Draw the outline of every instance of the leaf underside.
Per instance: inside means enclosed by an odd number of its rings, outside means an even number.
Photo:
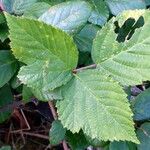
[[[5,11],[9,13],[14,14],[20,15],[23,14],[26,9],[38,1],[36,0],[1,0],[1,2],[3,6]]]
[[[79,1],[72,1],[61,3],[52,7],[42,15],[39,19],[39,20],[44,22],[50,25],[57,26],[55,27],[59,28],[68,33],[70,33],[72,34],[82,27],[87,21],[91,13],[91,8],[89,4],[83,1],[77,0]]]

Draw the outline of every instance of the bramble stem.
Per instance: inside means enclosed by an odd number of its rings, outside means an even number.
[[[67,144],[65,140],[63,140],[62,145],[63,145],[63,149],[65,150],[69,150]]]
[[[55,110],[54,105],[52,101],[49,101],[48,103],[53,116],[54,120],[57,120],[58,119],[57,114]]]
[[[84,67],[76,69],[73,70],[73,73],[75,73],[88,69],[96,68],[97,65],[95,64],[94,64]]]
[[[23,135],[33,136],[39,138],[46,139],[44,140],[49,140],[49,137],[44,135],[32,133],[26,132],[22,132]],[[17,133],[16,132],[16,134],[17,134]],[[20,134],[20,133],[19,132],[19,134]]]
[[[2,3],[1,1],[0,4],[0,12],[4,10]]]

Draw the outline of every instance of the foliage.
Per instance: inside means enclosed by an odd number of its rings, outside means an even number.
[[[0,78],[0,87],[4,86],[12,77],[17,70],[17,61],[14,57],[10,52],[11,51],[7,51],[1,50],[0,53],[0,73],[1,71]]]
[[[78,28],[80,29],[87,21],[89,17],[91,12],[91,8],[88,3],[86,3],[83,1],[74,1],[72,2],[68,2],[59,4],[52,7],[41,16],[40,16],[39,20],[45,22],[47,24],[55,26],[63,30],[68,33],[72,33],[73,34]]]
[[[145,123],[138,129],[137,134],[137,135],[141,142],[141,144],[137,146],[137,149],[140,150],[149,150],[150,136],[149,137],[150,131],[150,123],[147,122]]]
[[[0,122],[1,124],[4,120],[5,122],[5,118],[9,117],[10,113],[11,115],[12,107],[11,109],[10,105],[13,101],[13,97],[9,86],[7,85],[3,86],[5,87],[0,88],[0,101],[1,99],[0,104]]]
[[[11,150],[11,147],[9,146],[4,146],[0,148],[0,150]]]
[[[137,85],[142,83],[142,81],[146,81],[150,79],[149,76],[149,67],[150,69],[149,60],[150,56],[149,55],[150,38],[150,34],[147,30],[148,26],[149,28],[150,23],[149,19],[150,13],[144,10],[139,10],[141,11],[131,11],[125,12],[121,15],[117,17],[110,20],[102,29],[97,35],[97,36],[94,41],[92,55],[94,62],[99,65],[96,67],[99,68],[108,74],[110,74],[112,77],[123,85]],[[134,34],[130,40],[128,40],[128,35],[123,43],[119,43],[115,40],[118,36],[115,32],[114,34],[115,26],[114,24],[117,20],[120,28],[129,17],[133,17],[131,18],[135,20],[136,23],[140,18],[144,23],[143,27],[139,28],[139,29],[134,31]]]
[[[126,95],[117,83],[110,79],[107,75],[103,75],[103,73],[96,70],[89,70],[81,73],[75,74],[73,79],[64,87],[63,96],[64,97],[63,101],[59,101],[57,104],[59,118],[62,122],[63,125],[74,133],[79,132],[81,128],[84,133],[93,138],[97,138],[97,139],[106,141],[109,140],[111,141],[116,140],[127,140],[135,142],[138,142],[135,136],[133,125],[131,117],[132,114],[129,108],[129,104],[127,102]],[[124,106],[124,110],[120,110],[120,106]],[[94,115],[99,114],[97,117]],[[90,123],[93,122],[93,124]]]
[[[150,88],[147,89],[136,97],[133,105],[134,119],[134,120],[139,121],[149,120],[150,119],[150,115],[149,110],[150,112],[149,108],[150,104],[149,98],[150,100],[150,93],[149,95],[150,91]]]
[[[55,145],[59,144],[62,140],[64,140],[66,132],[66,129],[64,129],[60,121],[57,120],[53,122],[52,125],[52,126],[49,133],[50,140],[50,144]]]
[[[149,0],[131,0],[84,0],[25,0],[0,0],[0,7],[2,11],[0,13],[0,110],[0,123],[6,121],[9,117],[12,111],[13,97],[16,91],[22,95],[23,103],[27,103],[35,96],[38,100],[47,102],[52,101],[55,105],[58,116],[52,124],[49,134],[50,144],[57,145],[65,139],[72,150],[82,150],[86,148],[90,145],[94,147],[100,147],[104,149],[115,150],[119,149],[130,150],[146,150],[150,149],[149,128],[149,123],[147,122],[150,118],[149,104],[150,90],[149,86],[150,74],[150,34],[149,30],[150,22],[150,12],[147,8],[150,4]],[[142,92],[137,96],[132,97],[132,86],[140,87],[144,87]]]

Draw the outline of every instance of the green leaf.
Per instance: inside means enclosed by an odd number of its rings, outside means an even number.
[[[98,66],[97,68],[103,71],[112,76],[112,77],[123,85],[136,85],[141,84],[143,80],[144,81],[150,80],[150,62],[149,64],[150,56],[150,50],[149,52],[150,46],[150,34],[149,30],[150,22],[150,12],[146,10],[138,10],[134,11],[126,11],[121,15],[116,18],[111,19],[98,33],[95,39],[93,44],[92,57],[94,61]],[[124,43],[118,43],[116,40],[118,35],[114,31],[116,27],[115,28],[114,22],[118,22],[119,27],[123,27],[122,26],[128,18],[133,18],[136,22],[141,21],[139,22],[144,22],[144,26],[135,30],[134,34],[132,36],[129,40],[126,39]]]
[[[102,149],[105,150],[109,150],[109,145],[107,145]]]
[[[145,0],[146,5],[149,6],[150,4],[150,0]]]
[[[144,123],[137,131],[137,135],[139,139],[141,144],[139,145],[137,145],[137,150],[149,150],[150,148],[150,123]]]
[[[88,3],[87,3],[83,1],[77,0],[79,1],[74,1],[61,3],[52,7],[39,18],[39,20],[44,22],[50,25],[52,25],[63,30],[68,33],[73,33],[75,32],[86,23],[89,17],[91,12],[91,8]]]
[[[146,90],[140,94],[135,98],[135,101],[133,106],[134,116],[134,120],[140,121],[145,120],[146,120],[150,119],[150,108],[149,110],[150,102],[150,88]]]
[[[111,142],[109,148],[109,150],[136,150],[136,145],[134,143],[128,142]]]
[[[79,33],[75,35],[74,39],[77,45],[78,49],[82,52],[87,52],[91,53],[92,46],[93,42],[94,37],[95,39],[96,34],[100,28],[98,26],[91,24],[87,24]]]
[[[61,88],[55,88],[57,89],[44,91],[37,89],[31,89],[31,90],[35,97],[42,101],[47,101],[58,100],[62,99],[62,97]]]
[[[129,148],[129,150],[137,150],[137,145],[134,143],[130,142],[126,142]]]
[[[145,9],[146,7],[144,0],[106,0],[106,2],[110,9],[112,14],[114,15],[118,15],[119,14],[125,10],[141,9]]]
[[[12,88],[15,89],[17,89],[20,85],[21,87],[21,83],[17,76],[16,75],[11,79],[10,83]]]
[[[28,87],[24,85],[23,88],[23,94],[22,92],[23,97],[23,101],[26,103],[30,101],[31,101],[32,98],[35,97],[39,100],[42,101],[58,100],[63,99],[62,97],[61,88],[57,88],[51,91],[50,90],[44,91],[42,91],[38,89],[33,89]]]
[[[63,2],[70,1],[68,0],[39,0],[37,1],[44,2],[48,3],[53,6],[54,5],[56,5]]]
[[[4,41],[8,36],[8,28],[6,22],[6,20],[3,13],[1,11],[0,14],[0,39],[3,43]]]
[[[6,38],[7,40],[8,36],[8,28],[6,23],[2,23],[1,25],[0,23],[0,39],[3,43],[5,40]]]
[[[25,10],[27,11],[24,12],[24,16],[27,17],[35,19],[37,19],[43,14],[50,8],[50,5],[44,2],[38,2],[32,5],[32,6]]]
[[[13,76],[17,69],[17,65],[18,67],[16,60],[13,56],[10,51],[2,50],[0,52],[0,87],[1,87],[7,83],[11,78]]]
[[[13,97],[10,89],[8,85],[6,85],[1,88],[0,89],[0,123],[4,122],[7,118],[8,119],[11,113],[12,109],[9,105],[11,105],[12,101],[13,101]]]
[[[126,99],[126,95],[120,86],[114,81],[107,76],[100,72],[96,70],[88,70],[74,75],[74,77],[64,88],[63,93],[64,101],[57,101],[57,110],[59,115],[59,119],[60,119],[64,127],[65,127],[74,133],[78,132],[82,129],[84,133],[91,137],[92,139],[96,138],[104,141],[111,140],[109,141],[118,140],[125,140],[134,142],[138,143],[134,130],[132,118],[132,113],[129,107],[128,99]]]
[[[73,134],[72,132],[68,131],[66,133],[66,139],[68,143],[71,148],[71,150],[82,150],[86,149],[89,145],[89,144],[86,139],[82,131],[81,131],[78,133]]]
[[[22,95],[22,99],[24,103],[26,103],[30,102],[31,98],[33,97],[33,93],[32,93],[31,89],[24,85],[23,88]]]
[[[109,11],[105,1],[101,0],[90,0],[93,5],[93,7],[94,7],[90,17],[89,17],[88,21],[94,24],[102,26],[106,23],[109,16]]]
[[[0,148],[0,150],[11,150],[11,147],[9,146],[4,146]]]
[[[15,14],[19,15],[24,13],[25,10],[37,1],[38,0],[1,0],[2,2],[3,7],[5,11],[11,13],[11,14]]]
[[[24,18],[19,18],[11,16],[7,14],[6,16],[10,30],[11,47],[14,54],[19,60],[27,64],[27,66],[23,66],[20,70],[18,76],[21,81],[29,87],[30,87],[34,90],[38,90],[43,92],[47,92],[48,90],[52,90],[65,84],[72,78],[72,70],[76,67],[78,59],[78,52],[72,38],[64,32],[49,25],[37,21]]]
[[[108,140],[107,142],[101,141],[97,139],[93,139],[90,137],[85,135],[86,138],[90,146],[91,145],[95,147],[104,147],[109,144]]]
[[[91,54],[88,52],[79,52],[79,57],[78,66],[87,66],[93,64],[93,59],[92,61]]]
[[[3,23],[5,23],[5,18],[3,13],[1,11],[0,14],[0,24]]]
[[[52,125],[52,126],[49,133],[50,143],[50,144],[55,145],[59,144],[65,137],[66,129],[64,129],[60,121],[57,120],[53,122]]]
[[[111,142],[109,148],[109,150],[121,150],[119,149],[124,150],[129,150],[128,145],[127,146],[126,142]]]

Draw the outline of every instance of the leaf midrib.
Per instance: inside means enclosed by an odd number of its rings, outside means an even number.
[[[91,93],[99,103],[100,100],[99,97],[96,96],[88,86],[85,86],[86,84],[78,75],[74,74],[75,77],[80,81],[81,81],[80,84],[86,89],[88,90],[86,91],[90,91],[87,93]],[[120,125],[122,130],[123,128],[123,132],[124,131],[128,134],[126,130],[124,130],[124,126],[122,129],[122,127],[119,122],[117,122],[118,121],[114,118],[112,116],[108,110],[107,110],[105,105],[100,102],[100,106],[101,104],[103,109],[112,119],[113,121],[114,119],[114,123],[115,121],[117,125],[118,123],[119,127]]]

